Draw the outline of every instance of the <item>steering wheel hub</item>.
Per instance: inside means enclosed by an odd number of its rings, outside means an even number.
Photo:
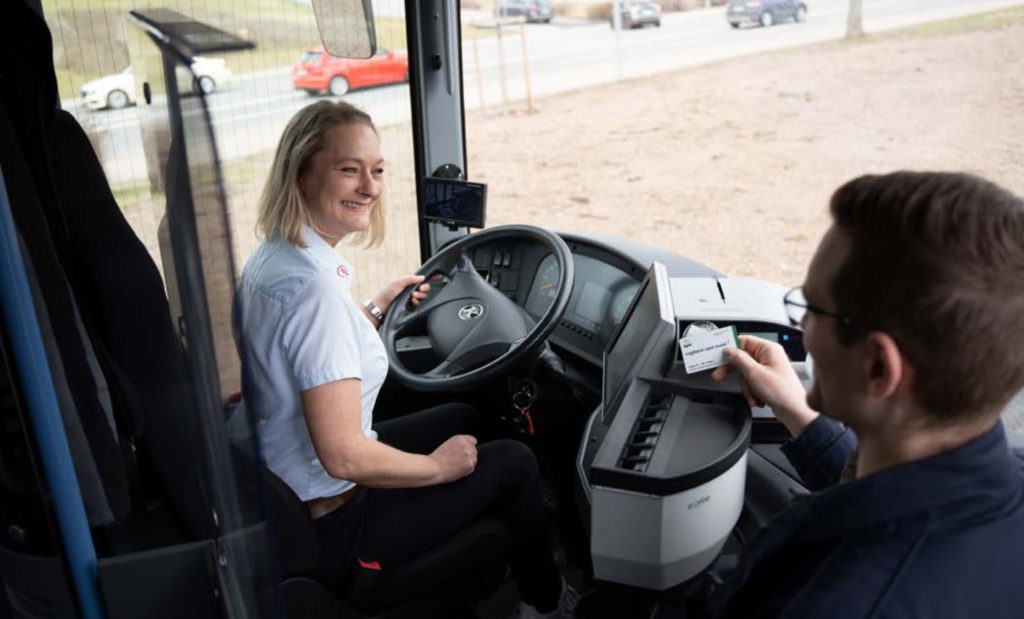
[[[461,320],[467,321],[477,319],[482,317],[485,311],[485,307],[479,303],[473,303],[471,304],[465,305],[459,309],[458,316]]]

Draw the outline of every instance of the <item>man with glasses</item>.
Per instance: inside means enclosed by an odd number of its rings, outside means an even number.
[[[730,365],[715,370],[717,379],[736,369],[749,403],[768,405],[795,438],[782,448],[814,495],[798,501],[767,526],[745,552],[719,613],[726,617],[1024,617],[1024,464],[1009,448],[999,414],[1024,384],[1024,201],[993,184],[968,174],[902,173],[858,178],[841,187],[830,200],[833,222],[812,259],[803,288],[792,291],[784,300],[792,321],[804,328],[804,343],[813,359],[813,386],[806,392],[780,345],[752,337],[740,337],[742,349],[727,350]]]

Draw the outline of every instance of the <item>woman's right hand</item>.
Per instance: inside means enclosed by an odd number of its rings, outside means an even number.
[[[438,484],[450,482],[466,476],[474,471],[477,461],[477,441],[475,437],[468,435],[454,435],[438,447],[430,456],[438,465]]]

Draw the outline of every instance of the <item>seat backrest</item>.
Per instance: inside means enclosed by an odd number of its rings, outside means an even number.
[[[159,495],[169,506],[184,539],[206,539],[216,534],[199,465],[200,450],[188,411],[193,402],[180,344],[174,331],[161,277],[149,254],[126,221],[111,192],[101,166],[83,130],[69,113],[56,109],[56,89],[50,36],[43,19],[19,0],[4,10],[0,90],[9,130],[3,145],[4,176],[18,178],[10,199],[16,225],[23,238],[27,257],[33,266],[64,367],[64,372],[117,522],[130,517],[130,478],[146,488],[136,501]]]
[[[90,325],[124,416],[132,425],[132,434],[169,503],[177,515],[188,539],[212,538],[215,531],[207,504],[199,462],[200,450],[189,410],[194,404],[180,343],[174,330],[162,279],[151,257],[125,219],[112,194],[91,145],[78,123],[67,112],[59,111],[54,119],[51,146],[54,180],[59,205],[74,243],[68,250],[79,269],[73,287],[85,319]]]

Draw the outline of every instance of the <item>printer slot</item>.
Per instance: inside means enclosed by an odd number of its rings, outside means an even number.
[[[637,417],[635,424],[623,450],[622,455],[618,463],[619,468],[641,472],[645,472],[655,449],[660,434],[672,406],[673,398],[672,394],[651,394]]]
[[[626,449],[624,459],[637,458],[643,458],[644,460],[648,460],[653,450],[653,446],[631,446]]]
[[[633,436],[628,444],[629,447],[638,447],[640,448],[653,447],[657,441],[657,434],[647,432],[649,433],[642,433],[646,436],[639,437],[635,435]]]
[[[667,415],[669,407],[665,406],[666,407],[646,407],[641,416],[641,420],[663,420]]]
[[[663,421],[659,419],[651,420],[646,420],[640,419],[637,424],[636,432],[650,432],[656,435],[659,433],[663,425]]]
[[[644,457],[625,457],[620,463],[620,468],[642,472],[646,470],[649,459]]]
[[[670,406],[673,398],[672,394],[651,394],[647,403],[647,407],[666,407]]]

